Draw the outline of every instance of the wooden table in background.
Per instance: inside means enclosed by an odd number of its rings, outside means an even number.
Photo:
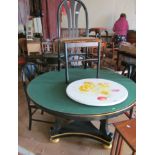
[[[120,47],[122,48],[117,49],[117,61],[116,63],[117,67],[117,71],[119,67],[120,55],[130,58],[136,59],[136,48],[124,47]]]

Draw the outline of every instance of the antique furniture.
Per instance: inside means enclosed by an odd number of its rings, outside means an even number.
[[[106,34],[106,40],[108,37],[108,33],[107,28],[101,27],[94,27],[89,29],[89,33],[94,32],[95,32],[95,36],[101,38],[101,33],[104,31]]]
[[[130,44],[130,46],[126,46],[125,44],[125,46],[121,44],[121,46],[120,47],[116,46],[115,45],[113,40],[113,36],[111,40],[107,45],[107,47],[105,51],[105,58],[104,65],[111,68],[115,70],[122,70],[122,66],[126,66],[123,64],[121,64],[121,60],[120,57],[125,56],[129,57],[128,56],[128,54],[131,58],[135,58],[136,48],[135,43],[136,45],[136,31],[132,30],[128,30],[127,37],[127,42],[123,43],[126,44]]]
[[[132,119],[130,120],[125,121],[115,124],[114,123],[115,129],[115,133],[113,141],[112,149],[111,150],[111,154],[109,155],[121,155],[121,151],[123,143],[124,140],[132,150],[132,155],[135,155],[136,151],[136,119]]]
[[[111,133],[108,132],[107,125],[107,119],[114,117],[121,114],[130,109],[133,105],[135,101],[136,97],[135,83],[131,80],[127,78],[108,69],[104,69],[100,70],[100,78],[111,80],[120,84],[124,86],[128,91],[128,95],[127,99],[119,104],[111,106],[100,106],[100,107],[84,105],[77,102],[69,98],[66,94],[66,89],[67,85],[64,80],[65,70],[61,68],[61,71],[54,71],[42,74],[30,82],[27,89],[27,93],[31,100],[35,101],[35,105],[43,110],[56,116],[57,120],[54,124],[50,131],[51,135],[50,136],[50,141],[57,141],[59,137],[72,136],[84,136],[95,139],[95,140],[99,141],[104,144],[108,147],[111,147],[112,138]],[[87,69],[77,68],[70,68],[69,72],[73,75],[69,77],[71,82],[81,79],[90,78],[96,78],[95,74],[97,70],[88,68]],[[100,120],[101,124],[99,129],[94,126],[91,122],[93,120]]]
[[[89,65],[90,61],[95,62],[93,61],[97,62],[97,78],[98,76],[98,72],[100,63],[99,61],[100,57],[98,54],[97,58],[93,59],[89,53],[88,47],[93,46],[97,46],[98,48],[98,52],[96,53],[100,54],[100,42],[98,39],[88,38],[89,34],[88,25],[88,14],[87,9],[85,5],[82,1],[78,0],[63,0],[59,5],[57,13],[57,20],[58,40],[58,69],[60,72],[60,64],[62,61],[65,65],[66,71],[66,84],[69,80],[69,76],[68,67],[71,66],[75,67],[78,66],[83,66],[84,64],[84,68],[87,68]],[[67,38],[62,38],[61,30],[62,28],[61,21],[62,23],[61,13],[62,7],[64,7],[66,11],[68,24],[68,34]],[[80,11],[82,9],[83,9],[85,16],[85,36],[87,37],[80,37],[79,39],[78,22]],[[65,58],[65,62],[63,57],[63,59],[62,60],[61,53],[64,53]],[[65,47],[62,50],[61,46]]]
[[[27,40],[27,46],[28,56],[33,55],[41,55],[42,54],[41,47],[41,43],[40,39],[36,40]]]
[[[43,54],[48,53],[53,53],[53,45],[51,40],[44,40],[46,41],[42,41],[41,44],[42,48],[42,52]]]
[[[83,47],[84,49],[84,46],[86,51],[87,52],[78,53],[75,55],[79,56],[79,59],[77,59],[73,58],[73,59],[69,61],[72,62],[77,62],[81,60],[84,62],[84,67],[87,68],[87,62],[97,62],[97,67],[96,78],[100,77],[99,76],[100,62],[100,45],[101,43],[99,39],[97,38],[92,38],[88,37],[87,39],[86,37],[82,38],[69,39],[61,40],[64,42],[65,50],[65,67],[66,83],[70,82],[69,81],[69,74],[68,67],[69,69],[68,60],[69,62],[68,57],[68,49],[73,47],[75,48],[79,48]],[[91,57],[88,55],[88,51],[87,51],[88,49],[86,47],[94,47],[94,46],[98,48],[97,51],[97,57],[95,58]],[[72,55],[71,53],[70,55]]]
[[[128,45],[121,45],[117,51],[117,63],[116,61],[117,66],[117,70],[118,70],[121,68],[119,67],[120,65],[119,66],[120,62],[122,67],[123,65],[122,69],[123,67],[122,72],[122,74],[125,75],[126,70],[127,72],[127,77],[135,81],[136,81],[136,47],[134,45],[130,44]]]
[[[24,90],[24,91],[26,98],[28,107],[29,117],[29,130],[31,130],[32,125],[32,121],[36,121],[40,122],[49,123],[51,124],[53,122],[49,122],[47,121],[34,118],[33,117],[33,116],[38,109],[39,111],[39,109],[32,100],[31,100],[27,94],[27,86],[29,82],[35,78],[38,74],[38,72],[37,65],[33,63],[26,63],[23,67],[21,73],[22,82]],[[41,110],[41,114],[43,114],[43,110],[40,109]]]

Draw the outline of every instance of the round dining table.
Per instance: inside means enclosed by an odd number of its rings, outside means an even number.
[[[66,89],[69,84],[74,81],[82,79],[91,78],[96,78],[96,70],[88,68],[87,69],[79,68],[70,68],[69,71],[70,76],[70,80],[68,84],[66,84],[65,79],[65,70],[63,69],[60,71],[51,71],[38,76],[30,82],[27,88],[27,93],[30,98],[38,107],[47,112],[55,116],[56,120],[52,126],[50,130],[50,140],[54,142],[58,141],[59,137],[74,136],[84,136],[95,139],[95,140],[99,141],[108,147],[111,147],[112,139],[112,134],[108,130],[107,125],[108,127],[107,119],[117,116],[129,110],[134,106],[136,98],[136,87],[135,83],[131,80],[111,70],[105,68],[99,71],[99,78],[104,79],[111,80],[120,84],[126,88],[128,92],[128,97],[124,101],[120,103],[115,105],[105,106],[91,106],[82,104],[75,101],[68,97],[66,93]],[[91,121],[94,120],[100,121],[100,125],[99,129],[94,126]]]

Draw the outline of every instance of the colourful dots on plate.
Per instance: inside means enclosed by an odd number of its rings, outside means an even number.
[[[108,97],[100,96],[96,98],[101,101],[107,100],[107,98]]]
[[[119,92],[121,90],[117,89],[112,89],[113,92]]]

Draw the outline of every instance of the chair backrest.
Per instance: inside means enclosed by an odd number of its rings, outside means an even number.
[[[84,3],[80,0],[61,0],[63,1],[59,4],[57,12],[57,23],[58,43],[58,69],[60,72],[60,62],[64,62],[66,71],[66,84],[69,80],[68,69],[68,67],[79,67],[84,66],[84,68],[88,68],[86,67],[93,61],[97,63],[97,76],[98,78],[98,73],[100,62],[100,41],[95,39],[89,38],[88,21],[88,14],[87,9]],[[61,24],[62,20],[61,16],[62,8],[65,9],[67,17],[68,25],[68,34],[67,38],[62,38],[61,32]],[[85,24],[85,33],[82,38],[79,34],[78,22],[81,9],[83,9],[85,16],[85,20],[84,18]],[[98,48],[98,54],[97,58],[94,59],[89,57],[92,55],[90,55],[88,47],[94,47],[92,46],[97,46]],[[60,56],[61,46],[63,43],[65,58],[65,62],[61,60]]]
[[[22,69],[21,73],[21,77],[24,90],[24,92],[26,96],[28,102],[28,104],[30,100],[27,94],[27,87],[28,83],[38,75],[38,69],[36,64],[34,63],[29,62],[25,64]]]
[[[29,62],[25,64],[22,69],[21,74],[22,81],[24,88],[25,92],[26,90],[27,84],[38,75],[38,69],[36,64],[34,63]]]
[[[65,10],[68,24],[68,26],[69,27],[65,28],[65,38],[69,38],[71,39],[79,37],[80,31],[78,26],[78,22],[80,11],[83,8],[85,15],[85,30],[84,35],[88,37],[89,36],[88,23],[88,14],[87,9],[84,3],[80,0],[61,0],[63,1],[59,4],[57,12],[57,24],[58,42],[58,58],[60,58],[60,51],[63,51],[64,49],[64,45],[60,40],[64,35],[63,36],[62,32],[64,29],[64,27],[61,27],[62,18],[61,15],[62,7]],[[78,53],[79,51],[79,49],[73,48],[71,49],[71,53]],[[73,59],[76,57],[72,56],[69,58]],[[74,62],[73,63],[74,65]],[[58,68],[59,70],[59,67]]]
[[[129,42],[133,44],[134,43],[136,43],[136,31],[132,30],[128,30],[127,37],[127,42]]]
[[[52,53],[53,52],[52,43],[51,41],[42,41],[41,45],[42,43],[42,50],[43,54],[48,53]]]
[[[88,27],[88,14],[87,9],[84,3],[80,0],[63,0],[59,5],[57,12],[57,25],[58,39],[60,39],[61,35],[61,14],[62,8],[63,6],[66,11],[68,24],[68,38],[71,38],[78,37],[79,33],[78,28],[78,20],[79,14],[81,7],[84,9],[86,25],[86,36],[90,35],[89,34]]]

